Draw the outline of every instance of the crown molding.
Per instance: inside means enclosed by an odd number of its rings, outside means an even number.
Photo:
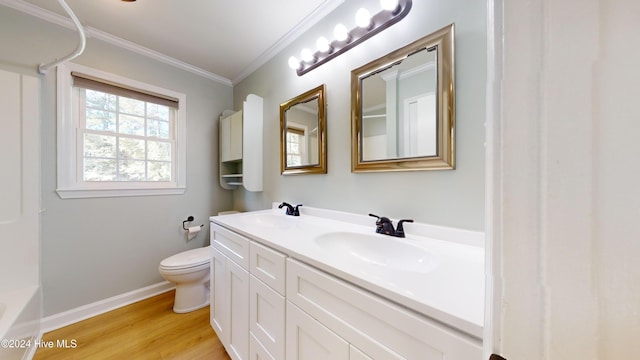
[[[83,26],[87,37],[97,39],[158,61],[229,86],[233,85],[231,80],[166,55],[132,42],[102,31],[88,26]],[[69,29],[75,30],[75,27],[71,19],[65,17],[21,0],[0,0],[0,4],[14,9],[57,25],[65,27]]]
[[[319,6],[299,23],[282,37],[273,45],[252,62],[247,68],[231,81],[235,85],[241,81],[268,61],[290,44],[343,3],[346,0],[327,0]]]
[[[92,37],[139,54],[192,73],[215,81],[225,85],[232,86],[231,80],[187,63],[153,50],[97,29],[89,27],[85,27],[88,34]]]
[[[251,63],[248,67],[232,80],[226,78],[166,55],[113,35],[91,27],[83,26],[87,37],[97,39],[181,69],[229,86],[237,84],[272,58],[318,22],[342,4],[346,0],[327,0],[311,13]],[[74,24],[70,19],[22,0],[0,0],[0,4],[39,18],[54,24],[75,30]]]

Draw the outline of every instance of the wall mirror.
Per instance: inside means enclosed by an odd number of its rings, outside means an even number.
[[[454,84],[454,24],[448,26],[352,71],[351,80],[352,172],[454,169],[454,113],[455,107]]]
[[[281,173],[286,175],[294,174],[327,173],[327,153],[326,130],[325,99],[325,86],[324,84],[280,104],[281,157]]]

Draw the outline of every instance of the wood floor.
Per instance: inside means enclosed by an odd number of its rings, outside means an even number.
[[[33,359],[38,360],[55,360],[60,359],[69,360],[134,359],[138,360],[175,359],[196,360],[200,359],[217,360],[231,360],[209,324],[209,307],[185,314],[177,314],[172,311],[174,291],[165,293],[48,333],[44,334],[41,344]],[[50,344],[52,340],[53,348],[44,348],[42,344]]]

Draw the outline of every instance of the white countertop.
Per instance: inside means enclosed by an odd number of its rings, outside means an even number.
[[[302,207],[300,217],[286,216],[283,209],[274,209],[210,217],[210,221],[235,231],[249,238],[379,295],[419,313],[449,325],[481,340],[484,318],[484,260],[483,233],[416,223],[405,224],[406,238],[400,239],[375,233],[375,218],[366,216],[312,208]],[[389,241],[405,241],[432,254],[430,265],[423,272],[396,270],[354,261],[318,244],[314,239],[331,232],[358,233],[381,237]]]

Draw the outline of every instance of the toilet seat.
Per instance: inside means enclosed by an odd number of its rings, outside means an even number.
[[[209,267],[210,256],[208,247],[203,247],[186,251],[169,257],[161,261],[159,268],[163,270],[171,271],[182,270],[199,270],[200,268]]]

